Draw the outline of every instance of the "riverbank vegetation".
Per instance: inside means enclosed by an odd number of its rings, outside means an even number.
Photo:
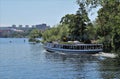
[[[40,39],[42,35],[42,31],[37,29],[34,29],[30,32],[29,37],[29,42],[38,42],[36,43],[40,42],[39,37]]]
[[[120,0],[77,0],[77,4],[79,5],[79,9],[76,12],[76,14],[67,14],[61,18],[61,20],[59,24],[43,32],[41,36],[42,36],[44,42],[58,41],[62,42],[73,41],[79,41],[83,43],[102,43],[104,46],[104,51],[107,52],[116,52],[120,53]],[[93,10],[95,8],[99,8],[98,15],[98,16],[94,22],[91,22],[88,16],[88,15],[92,9]]]

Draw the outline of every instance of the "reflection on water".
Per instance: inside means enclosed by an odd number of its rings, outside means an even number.
[[[89,54],[76,55],[64,54],[52,53],[45,51],[42,44],[31,44],[27,42],[27,39],[11,39],[0,38],[0,79],[120,79],[120,67],[117,63],[115,59],[103,58],[95,56],[93,56]],[[9,41],[11,40],[12,42],[10,43]],[[25,42],[23,41],[25,40]]]
[[[99,70],[101,74],[102,78],[107,79],[120,79],[120,65],[119,64],[120,62],[116,62],[118,61],[115,59],[109,59],[109,58],[105,60],[100,63],[100,70]]]

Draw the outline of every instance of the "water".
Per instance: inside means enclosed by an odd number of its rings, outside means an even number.
[[[44,50],[43,45],[41,44],[34,44],[28,43],[28,39],[22,38],[0,38],[0,79],[120,79],[120,69],[119,62],[118,62],[114,59],[108,58],[104,58],[99,56],[85,55],[74,55],[66,54],[50,53]]]

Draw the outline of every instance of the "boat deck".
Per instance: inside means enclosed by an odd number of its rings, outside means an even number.
[[[67,52],[72,53],[95,53],[102,52],[103,45],[101,44],[58,44],[48,43],[45,45],[45,49],[48,51],[53,52],[57,51],[60,52],[66,52],[69,53]]]

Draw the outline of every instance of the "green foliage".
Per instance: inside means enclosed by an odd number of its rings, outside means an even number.
[[[114,0],[110,0],[110,1],[103,5],[103,6],[98,12],[98,17],[97,22],[99,26],[97,30],[97,34],[101,37],[105,38],[104,39],[103,43],[108,42],[105,44],[112,45],[113,43],[113,46],[112,46],[115,50],[116,51],[119,49],[120,45],[120,2]]]
[[[89,30],[88,29],[89,33],[88,31],[90,38],[92,38],[90,37],[94,38],[95,37],[96,39],[96,36],[99,43],[103,43],[106,46],[110,48],[109,50],[113,49],[111,48],[111,44],[112,46],[113,47],[115,51],[119,50],[120,46],[120,0],[77,0],[77,2],[79,5],[83,4],[87,10],[88,14],[90,10],[91,12],[91,9],[98,7],[102,6],[101,7],[101,8],[98,12],[98,19],[96,20],[97,24],[96,26],[98,26],[95,29],[91,27],[88,28]],[[94,32],[91,32],[90,29],[94,29]],[[95,36],[94,33],[97,33]],[[94,36],[92,37],[92,33]]]
[[[67,25],[58,25],[56,26],[55,26],[49,29],[42,33],[42,37],[44,41],[44,42],[57,41],[61,41],[68,40],[63,38],[67,38],[68,34],[68,32],[69,30]]]
[[[42,34],[41,35],[42,31],[37,29],[33,29],[30,33],[30,38],[39,38],[43,35]]]
[[[119,32],[115,32],[114,36],[113,37],[113,41],[114,49],[117,53],[118,50],[120,50],[120,33],[119,35],[120,30]],[[119,27],[119,29],[120,29],[120,28]],[[119,52],[120,54],[120,51]]]
[[[96,31],[97,27],[96,29],[96,24],[95,23],[93,24],[90,23],[90,25],[89,23],[85,31],[85,32],[87,36],[87,38],[89,38],[91,40],[96,40],[97,39],[96,35],[97,37]]]
[[[29,41],[32,42],[37,42],[40,41],[36,39],[38,38],[41,38],[42,34],[42,31],[37,29],[33,29],[30,33],[29,36]]]
[[[107,4],[108,3],[114,4],[112,3],[116,2],[120,2],[120,0],[77,0],[75,1],[79,4],[83,3],[86,7],[88,9],[88,7],[91,11],[92,8],[95,8],[99,6],[103,6]],[[89,11],[90,10],[88,10],[88,11]]]
[[[88,15],[85,9],[84,4],[81,3],[79,6],[80,7],[78,11],[77,10],[76,14],[68,14],[63,17],[62,18],[60,22],[62,24],[67,24],[69,29],[69,36],[71,39],[72,40],[76,40],[84,42],[88,39],[86,39],[87,35],[86,37],[86,31],[85,33],[86,28],[90,23],[90,21],[88,17]]]

